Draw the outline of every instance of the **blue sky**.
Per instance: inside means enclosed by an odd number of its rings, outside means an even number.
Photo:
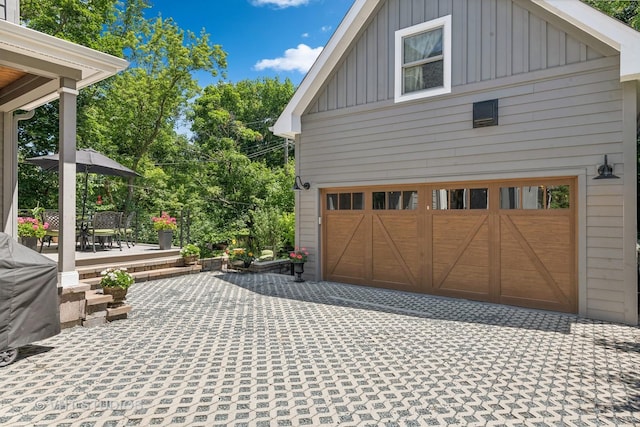
[[[160,14],[165,18],[172,17],[179,26],[199,34],[202,28],[209,34],[212,44],[220,44],[227,55],[227,81],[236,82],[241,80],[268,77],[290,78],[295,85],[299,84],[306,72],[337,27],[352,4],[354,0],[183,0],[179,2],[172,0],[151,0],[153,7],[147,11],[147,16],[152,17]],[[196,75],[202,87],[219,80],[201,72]]]

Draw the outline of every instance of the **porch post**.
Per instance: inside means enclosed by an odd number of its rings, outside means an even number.
[[[2,215],[2,222],[4,225],[4,232],[12,236],[17,239],[18,194],[18,121],[31,119],[34,115],[36,111],[32,110],[24,114],[10,113],[4,113],[4,120],[0,120],[4,125],[0,124],[0,128],[4,127],[4,151],[3,166],[4,170],[3,175],[4,182],[3,186]]]
[[[3,173],[2,178],[2,190],[0,193],[2,196],[2,218],[0,218],[1,231],[15,237],[17,236],[17,224],[15,219],[13,219],[15,212],[13,203],[15,194],[14,163],[13,159],[18,157],[15,155],[12,127],[13,121],[11,112],[0,113],[0,130],[2,130],[2,135],[0,139],[3,143],[2,164]]]
[[[59,195],[60,231],[58,247],[58,285],[64,287],[75,286],[79,284],[79,275],[75,268],[76,224],[76,122],[77,107],[76,102],[78,93],[75,81],[67,78],[61,78],[59,92],[60,98],[59,127]]]

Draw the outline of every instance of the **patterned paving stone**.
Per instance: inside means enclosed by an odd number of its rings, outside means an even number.
[[[195,275],[141,283],[131,288],[128,298],[134,307],[129,319],[94,328],[74,328],[50,339],[22,348],[19,360],[0,371],[0,425],[17,426],[304,426],[429,426],[433,425],[498,426],[640,426],[640,330],[634,327],[582,319],[569,315],[324,282],[294,283],[290,276],[203,273]]]

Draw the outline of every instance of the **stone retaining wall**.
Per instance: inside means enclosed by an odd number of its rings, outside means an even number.
[[[268,273],[287,274],[291,274],[291,265],[290,261],[285,259],[286,260],[261,261],[257,262],[253,262],[247,271],[258,273]]]
[[[281,260],[265,261],[254,261],[250,267],[239,269],[239,270],[257,273],[264,273],[291,274],[291,263],[286,258]],[[216,257],[212,258],[205,258],[198,261],[202,268],[202,271],[224,271],[228,269],[233,270],[238,270],[238,268],[229,266],[228,257]]]

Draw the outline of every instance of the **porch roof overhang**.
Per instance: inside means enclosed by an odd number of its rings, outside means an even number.
[[[107,78],[127,68],[129,64],[126,60],[107,54],[6,21],[0,19],[0,75],[4,75],[5,79],[0,87],[0,111],[31,110],[55,99],[59,96],[60,78],[67,78],[76,81],[76,88],[80,89]]]
[[[364,27],[382,0],[356,0],[351,8],[301,83],[294,95],[272,128],[274,135],[292,139],[301,132],[301,117],[309,106],[352,43]],[[531,0],[533,3],[577,28],[587,33],[616,50],[620,53],[620,81],[640,80],[640,33],[621,22],[604,14],[579,0]]]

